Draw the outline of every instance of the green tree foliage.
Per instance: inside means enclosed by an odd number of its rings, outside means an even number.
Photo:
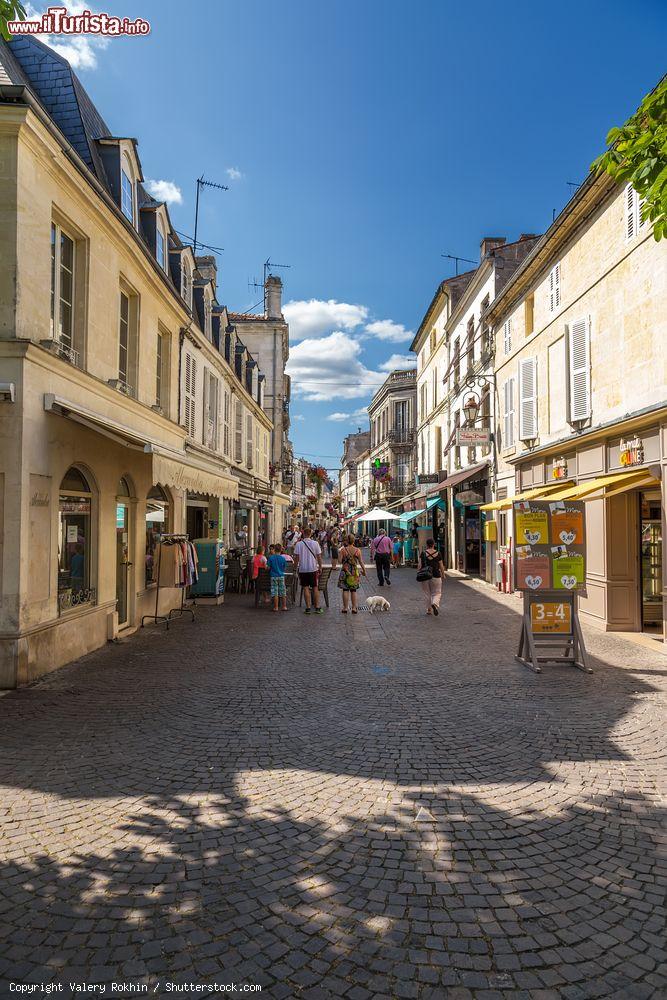
[[[652,223],[654,237],[657,242],[667,235],[667,75],[657,87],[645,97],[637,111],[622,127],[611,128],[606,140],[609,149],[594,161],[590,169],[596,171],[605,171],[617,181],[623,183],[631,183],[643,203],[642,218]]]
[[[8,28],[8,22],[21,21],[26,20],[26,11],[24,5],[16,0],[0,0],[0,33],[5,40],[10,41],[12,36]]]

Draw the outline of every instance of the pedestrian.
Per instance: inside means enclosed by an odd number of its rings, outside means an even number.
[[[385,529],[380,529],[377,536],[372,540],[371,547],[371,557],[374,558],[377,572],[379,586],[382,587],[385,583],[391,587],[390,574],[392,547],[391,539],[387,535]]]
[[[445,569],[440,552],[436,548],[434,539],[429,538],[426,543],[426,549],[421,553],[419,563],[420,567],[417,578],[421,585],[427,604],[427,615],[433,615],[438,616],[442,593],[442,581],[445,575]]]
[[[392,554],[393,566],[396,567],[400,566],[401,561],[401,557],[402,543],[400,537],[396,534],[393,539],[393,550]]]
[[[271,547],[272,551],[268,558],[268,565],[270,573],[271,595],[273,603],[273,611],[278,613],[280,601],[280,610],[287,611],[287,605],[285,575],[287,561],[285,557],[282,553],[282,545],[278,543]]]
[[[323,610],[319,605],[318,576],[322,569],[322,552],[319,543],[311,537],[312,533],[310,528],[305,528],[301,539],[296,545],[294,551],[295,568],[298,573],[306,604],[305,613],[310,615],[311,609],[311,599],[316,614],[323,614]]]
[[[332,563],[332,572],[337,568],[339,556],[339,545],[340,533],[337,527],[334,527],[331,532],[330,537],[330,548]]]
[[[358,613],[357,600],[357,594],[361,581],[361,576],[366,576],[366,572],[361,551],[356,545],[354,535],[348,534],[344,540],[346,544],[340,549],[341,569],[338,582],[338,586],[342,591],[343,604],[342,613],[347,614],[350,602],[353,615]]]
[[[264,548],[261,544],[257,546],[255,554],[250,561],[249,568],[249,575],[254,589],[258,586],[258,578],[260,569],[266,568],[268,564],[267,559],[264,553]],[[268,598],[265,598],[263,603],[268,603]]]

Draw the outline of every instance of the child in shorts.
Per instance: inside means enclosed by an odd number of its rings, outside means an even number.
[[[280,601],[280,610],[287,611],[285,572],[287,561],[285,557],[282,553],[282,548],[281,544],[277,543],[271,546],[268,559],[268,563],[270,574],[271,590],[271,594],[273,601],[273,611],[278,613]]]

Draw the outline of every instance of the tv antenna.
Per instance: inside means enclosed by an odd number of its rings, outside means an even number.
[[[292,265],[274,263],[270,261],[270,257],[263,263],[263,281],[260,285],[256,278],[250,279],[248,281],[248,291],[257,291],[262,290],[264,298],[264,307],[266,312],[266,281],[268,276],[272,269],[278,268],[285,269],[290,269]]]
[[[228,186],[214,182],[205,179],[203,174],[196,180],[196,202],[193,247],[193,251],[195,258],[197,253],[197,242],[198,220],[200,192],[202,188],[207,187],[226,191],[230,190]]]
[[[456,276],[458,276],[459,270],[458,271],[460,261],[474,264],[478,263],[476,261],[465,258],[459,256],[453,255],[446,253],[442,253],[441,257],[448,259],[454,260],[456,269]]]
[[[582,182],[568,182],[570,181],[566,182],[567,186],[570,187],[571,191],[570,192],[571,196],[573,195],[576,190],[580,187]]]

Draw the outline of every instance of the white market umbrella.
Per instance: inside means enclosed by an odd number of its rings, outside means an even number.
[[[379,508],[375,508],[368,513],[359,515],[353,520],[360,521],[367,521],[371,522],[387,520],[393,520],[397,519],[394,513]]]

